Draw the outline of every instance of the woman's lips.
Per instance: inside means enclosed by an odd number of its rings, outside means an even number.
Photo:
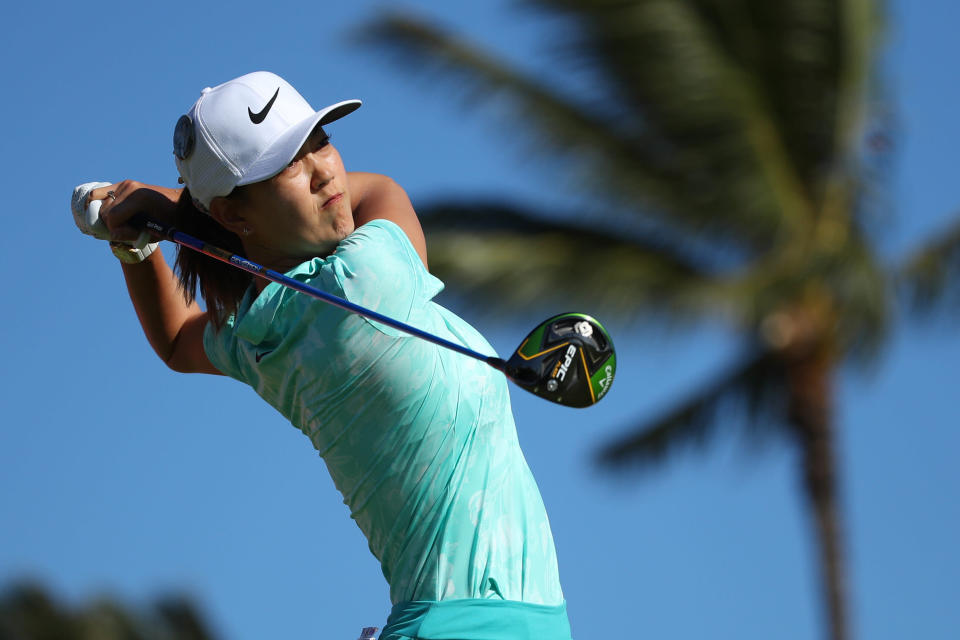
[[[342,192],[331,197],[323,203],[322,207],[325,208],[340,201],[343,196]]]

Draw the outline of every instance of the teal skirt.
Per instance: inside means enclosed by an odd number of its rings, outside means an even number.
[[[399,603],[393,607],[386,626],[380,636],[381,640],[571,640],[571,633],[565,604],[554,606],[531,604],[522,602],[491,599],[456,599],[440,601],[411,601]]]

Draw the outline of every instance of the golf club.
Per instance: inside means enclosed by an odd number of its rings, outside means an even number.
[[[502,372],[518,386],[540,397],[564,406],[586,407],[595,403],[607,394],[615,374],[616,360],[613,343],[604,327],[588,314],[566,313],[554,316],[539,324],[524,340],[508,360],[486,355],[335,296],[212,245],[158,221],[136,215],[130,222],[145,228],[157,238],[168,240],[239,268],[254,275],[290,288],[338,307],[481,361]]]

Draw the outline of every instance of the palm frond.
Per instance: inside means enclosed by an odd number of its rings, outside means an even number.
[[[571,216],[522,208],[512,203],[477,201],[437,202],[419,209],[428,240],[431,270],[439,277],[470,293],[469,298],[484,300],[484,306],[503,312],[536,305],[583,305],[621,317],[668,316],[675,320],[723,311],[722,301],[727,301],[724,280],[712,274],[711,270],[664,238],[570,222]]]
[[[859,138],[865,94],[871,80],[869,63],[876,43],[879,22],[873,0],[691,0],[676,2],[669,0],[527,0],[523,3],[550,13],[562,12],[571,18],[580,37],[566,45],[566,58],[587,64],[615,98],[631,106],[627,111],[643,118],[643,124],[680,147],[698,146],[727,132],[749,141],[762,171],[765,167],[771,187],[780,193],[776,204],[788,207],[784,214],[794,215],[792,201],[803,202],[813,212],[834,174],[847,172]],[[743,168],[757,170],[749,161],[746,149],[740,149]]]
[[[868,245],[856,241],[832,260],[823,280],[828,282],[838,309],[837,316],[839,347],[844,357],[848,357],[855,364],[866,364],[875,362],[888,338],[894,314],[894,303],[887,266],[880,262],[880,256]]]
[[[960,307],[960,215],[940,233],[923,247],[913,252],[898,269],[894,276],[911,310],[922,317],[944,307]]]
[[[35,637],[72,639],[79,637],[75,616],[70,612],[63,609],[62,605],[40,586],[33,583],[21,582],[6,587],[0,597],[0,638],[31,638]]]
[[[885,28],[882,11],[883,3],[876,0],[840,0],[841,24],[840,40],[843,59],[838,85],[836,137],[834,143],[834,156],[838,158],[850,158],[854,152],[853,146],[860,142],[857,136],[866,133],[860,130],[870,115],[866,113],[868,103],[865,99],[878,82],[874,67],[874,61],[882,40]]]
[[[794,159],[789,156],[768,95],[763,93],[762,76],[741,61],[722,38],[730,35],[733,42],[759,44],[756,38],[737,37],[713,23],[723,20],[726,11],[715,11],[711,3],[662,1],[557,3],[546,0],[538,4],[552,8],[561,5],[574,16],[583,36],[571,44],[569,58],[591,62],[615,99],[629,106],[625,109],[646,131],[653,131],[681,154],[677,175],[697,176],[706,187],[736,198],[740,208],[756,208],[752,216],[760,220],[772,213],[796,227],[812,215],[811,203],[799,179]],[[738,26],[753,26],[739,15]],[[766,52],[758,47],[754,55],[761,59]]]
[[[602,466],[610,468],[623,468],[631,465],[641,468],[663,461],[670,455],[687,446],[705,447],[721,431],[741,424],[754,434],[773,426],[785,424],[787,407],[785,372],[782,362],[769,352],[762,352],[756,355],[748,356],[662,415],[631,430],[631,434],[609,443],[598,452],[597,461]],[[750,438],[751,444],[756,444],[757,438]]]
[[[214,635],[204,620],[201,614],[191,600],[184,596],[168,596],[158,600],[154,605],[155,615],[162,619],[164,627],[178,640],[213,640]]]
[[[68,604],[50,594],[43,586],[29,582],[20,582],[7,587],[0,596],[0,638],[55,638],[59,640],[82,640],[93,638],[100,640],[144,640],[162,638],[172,640],[210,640],[216,637],[209,631],[200,614],[191,602],[182,597],[164,598],[147,608],[131,607],[113,598],[101,597],[94,601],[77,605]]]
[[[764,180],[756,180],[766,166],[744,150],[735,108],[723,104],[723,118],[712,125],[693,127],[670,139],[645,112],[634,117],[605,95],[579,101],[570,99],[498,58],[471,45],[431,23],[405,15],[387,14],[361,29],[359,41],[388,52],[404,63],[404,68],[437,73],[455,80],[468,94],[470,104],[488,104],[503,97],[540,143],[536,148],[556,159],[558,153],[581,172],[583,184],[602,192],[606,198],[633,211],[641,210],[671,227],[710,233],[715,241],[729,240],[738,246],[767,247],[780,228],[781,211]],[[683,89],[673,86],[677,111],[718,110],[714,103],[683,94]],[[700,80],[693,72],[679,78],[675,73],[662,81],[675,85],[682,80],[696,86]],[[711,84],[727,85],[729,80],[717,80]],[[702,135],[715,128],[713,136]]]

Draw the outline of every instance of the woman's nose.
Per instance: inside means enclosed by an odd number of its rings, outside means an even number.
[[[313,191],[318,191],[328,184],[333,177],[333,172],[326,162],[316,153],[311,153],[304,156],[311,171],[311,187]]]

